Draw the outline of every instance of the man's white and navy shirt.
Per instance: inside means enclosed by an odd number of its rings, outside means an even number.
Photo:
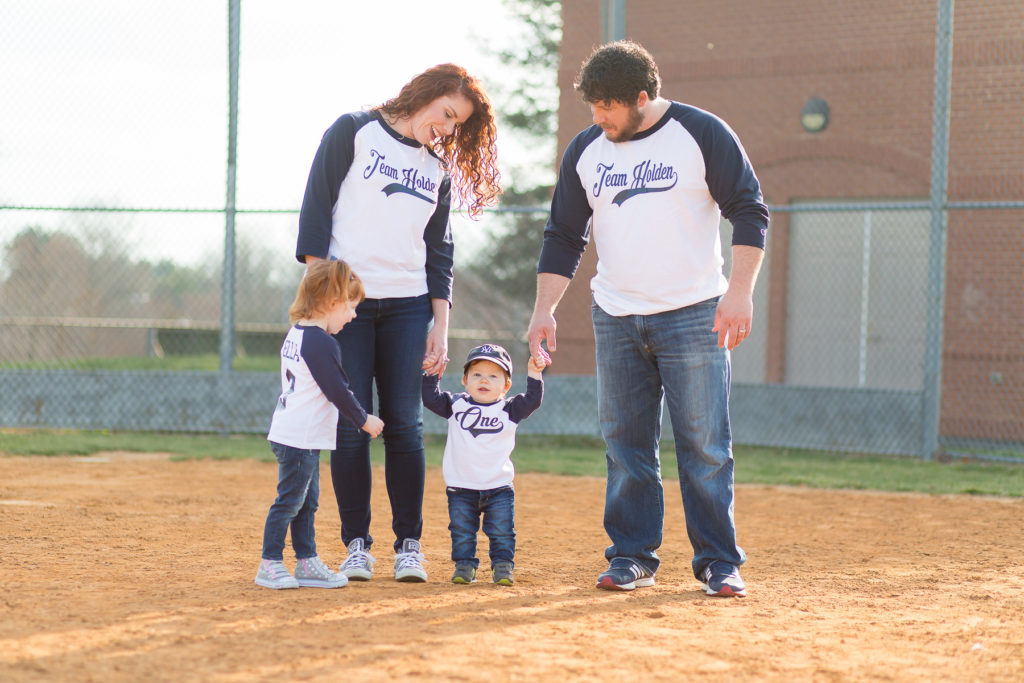
[[[539,407],[543,398],[543,380],[527,377],[527,391],[489,404],[477,403],[465,392],[454,394],[439,389],[440,376],[424,374],[422,387],[423,403],[430,410],[448,421],[447,441],[443,457],[442,470],[446,486],[483,491],[511,485],[514,478],[514,467],[510,457],[515,445],[515,434],[519,423]]]
[[[597,274],[590,283],[596,303],[609,315],[652,314],[680,308],[724,294],[728,283],[722,272],[723,259],[719,230],[721,216],[733,225],[732,243],[764,248],[769,215],[755,173],[736,135],[722,120],[708,112],[673,101],[664,115],[652,127],[623,142],[611,142],[596,124],[579,133],[564,152],[537,271],[573,277],[591,233],[598,252]]]
[[[368,416],[349,388],[348,381],[343,369],[340,347],[337,341],[320,327],[295,324],[289,331],[280,351],[282,392],[278,399],[267,440],[302,449],[335,449],[339,413],[360,429],[365,423]]]
[[[377,111],[344,114],[325,132],[311,168],[300,213],[296,257],[303,262],[306,255],[345,260],[363,282],[368,299],[417,297],[428,292],[431,298],[451,300],[453,255],[454,251],[449,222],[450,179],[436,153],[386,126]]]

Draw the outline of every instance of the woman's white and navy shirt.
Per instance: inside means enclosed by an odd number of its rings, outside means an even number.
[[[339,413],[360,429],[365,423],[368,416],[349,388],[347,377],[343,371],[340,347],[337,341],[320,327],[295,324],[289,331],[280,351],[282,392],[278,399],[267,440],[302,449],[335,449]]]
[[[442,472],[446,486],[476,490],[489,490],[513,484],[514,468],[511,457],[515,444],[515,434],[519,423],[539,407],[543,398],[543,380],[527,377],[527,391],[489,404],[477,403],[465,392],[454,394],[439,389],[440,376],[424,374],[422,387],[423,403],[430,410],[448,421],[447,439],[442,464]]]
[[[725,293],[728,283],[722,272],[723,259],[719,230],[721,216],[733,225],[732,243],[764,248],[769,215],[755,173],[736,135],[722,120],[708,112],[673,101],[659,122],[624,142],[611,142],[599,126],[591,126],[572,139],[564,153],[537,271],[573,278],[591,233],[598,252],[597,273],[590,283],[596,303],[609,315],[652,314],[685,307]]]
[[[388,127],[376,111],[343,114],[324,134],[311,168],[300,213],[296,257],[303,262],[306,255],[345,260],[364,283],[367,299],[415,297],[427,293],[433,298],[451,300],[453,255],[454,251],[449,222],[450,179],[436,153]]]

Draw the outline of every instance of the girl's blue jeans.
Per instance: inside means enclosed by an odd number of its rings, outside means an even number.
[[[607,478],[604,526],[612,544],[605,551],[606,558],[631,557],[654,573],[661,564],[656,551],[662,543],[665,506],[659,455],[663,398],[669,408],[687,531],[694,553],[692,568],[696,577],[708,563],[718,560],[740,566],[747,556],[737,544],[734,517],[734,468],[729,411],[731,370],[730,353],[717,345],[717,333],[712,331],[718,298],[682,308],[650,315],[609,316],[596,303],[591,306],[595,334],[600,428],[606,443]]]
[[[262,553],[262,559],[282,561],[287,531],[290,527],[293,548],[297,559],[306,559],[317,555],[315,539],[314,519],[319,497],[319,450],[300,449],[273,442],[269,442],[278,462],[277,498],[270,508],[265,524]]]

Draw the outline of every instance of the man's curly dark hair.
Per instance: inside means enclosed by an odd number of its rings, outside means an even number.
[[[651,99],[658,98],[661,84],[658,68],[651,54],[643,46],[628,40],[623,40],[604,45],[594,50],[583,63],[573,87],[587,103],[608,103],[614,101],[634,105],[641,91],[646,92]]]

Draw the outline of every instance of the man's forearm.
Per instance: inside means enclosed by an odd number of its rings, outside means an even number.
[[[539,273],[537,280],[537,291],[534,310],[535,314],[539,312],[546,314],[553,314],[571,281],[569,278],[551,273]]]
[[[764,250],[752,246],[742,245],[733,245],[732,250],[732,265],[729,277],[729,288],[748,296],[752,296],[758,274],[764,258]]]

